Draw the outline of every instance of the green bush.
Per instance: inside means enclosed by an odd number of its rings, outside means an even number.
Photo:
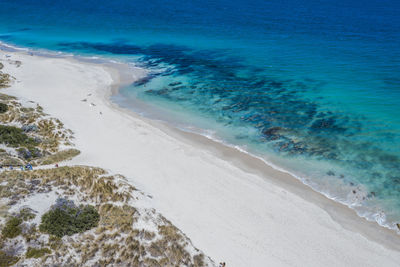
[[[0,113],[4,113],[8,111],[8,106],[6,104],[2,103],[0,103]]]
[[[40,231],[48,233],[56,236],[61,237],[65,235],[71,235],[82,232],[86,231],[94,227],[96,227],[99,221],[99,214],[96,209],[92,206],[87,206],[81,207],[57,207],[44,214],[42,217],[41,223],[39,227]]]
[[[22,146],[20,145],[27,146],[34,146],[38,144],[36,143],[34,139],[29,137],[24,133],[22,129],[16,127],[0,125],[0,143],[6,144],[15,147]]]
[[[17,217],[12,217],[7,221],[5,226],[2,231],[2,237],[5,238],[13,238],[21,234],[21,229],[20,224],[22,223],[22,219]]]
[[[51,250],[47,248],[40,248],[40,249],[29,247],[27,250],[26,254],[26,258],[39,258],[47,254],[51,253]]]

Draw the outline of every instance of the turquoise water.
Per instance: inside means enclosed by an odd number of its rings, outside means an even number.
[[[400,40],[400,4],[395,1],[318,1],[314,0],[230,1],[192,1],[185,3],[174,1],[43,1],[19,1],[3,0],[0,4],[0,41],[29,48],[116,59],[149,69],[149,76],[124,89],[114,100],[147,116],[165,120],[183,129],[197,132],[247,151],[282,169],[289,171],[311,187],[357,210],[360,215],[392,228],[400,221]]]

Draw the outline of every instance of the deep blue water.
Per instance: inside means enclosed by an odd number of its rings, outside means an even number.
[[[150,69],[149,76],[124,89],[114,100],[151,117],[165,119],[179,127],[211,136],[252,153],[281,168],[289,171],[317,190],[356,209],[360,215],[394,228],[400,220],[400,15],[400,2],[392,0],[380,1],[317,0],[227,1],[121,1],[1,0],[0,5],[0,41],[34,49],[44,49],[84,55],[97,55],[129,62]],[[139,110],[138,103],[145,103],[147,109]]]

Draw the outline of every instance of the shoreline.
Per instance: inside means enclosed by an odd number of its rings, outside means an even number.
[[[104,101],[109,103],[111,107],[121,112],[142,120],[151,125],[161,130],[168,135],[195,146],[205,148],[211,153],[220,158],[229,162],[244,171],[258,176],[286,189],[307,201],[317,205],[328,213],[334,221],[338,222],[342,226],[349,230],[360,233],[372,241],[378,242],[390,249],[398,250],[400,243],[400,239],[396,231],[387,227],[380,225],[375,221],[368,220],[364,217],[359,216],[355,210],[342,203],[336,201],[326,196],[321,192],[315,190],[290,173],[286,171],[278,169],[261,159],[251,154],[212,139],[200,134],[179,129],[170,125],[166,122],[145,117],[129,109],[120,106],[109,98],[112,96],[118,94],[118,89],[123,87],[115,84],[110,91],[111,93],[104,98]],[[113,75],[119,75],[116,71]]]
[[[112,93],[116,91],[122,84],[128,84],[129,81],[121,77],[120,73],[111,67],[103,64],[102,69],[107,70],[112,80],[107,87],[103,85],[96,88],[91,88],[90,93],[94,89],[97,95],[93,96],[98,107],[98,101],[102,102],[101,108],[108,107],[107,112],[114,112],[114,115],[123,117],[121,121],[131,123],[137,127],[134,129],[129,129],[131,133],[136,131],[135,137],[145,136],[151,134],[155,137],[160,139],[165,138],[160,143],[168,147],[170,152],[177,148],[180,153],[180,158],[197,167],[206,166],[207,171],[201,170],[204,176],[212,174],[216,170],[224,177],[224,181],[212,181],[216,179],[210,179],[202,182],[208,182],[207,186],[202,189],[206,190],[210,187],[218,192],[207,196],[214,197],[213,201],[220,201],[215,196],[220,197],[219,193],[224,193],[222,202],[218,204],[214,211],[224,212],[225,207],[224,203],[228,200],[233,201],[233,196],[217,187],[223,187],[228,185],[231,181],[235,183],[235,191],[238,193],[247,193],[243,197],[248,200],[253,200],[249,203],[235,203],[245,208],[250,209],[250,213],[255,213],[254,219],[266,219],[265,221],[268,225],[268,219],[273,220],[277,213],[281,212],[284,214],[278,214],[282,220],[280,223],[273,223],[269,222],[270,226],[275,227],[278,232],[287,230],[287,228],[295,228],[294,231],[299,230],[293,223],[303,224],[303,231],[305,225],[311,226],[314,223],[321,223],[318,227],[322,226],[320,234],[323,233],[323,225],[328,223],[327,229],[334,227],[339,232],[350,231],[343,236],[362,243],[365,236],[370,247],[376,245],[383,245],[393,251],[395,258],[400,259],[399,251],[395,249],[400,243],[396,234],[391,230],[381,227],[377,223],[368,221],[356,215],[355,211],[341,204],[329,199],[305,185],[300,181],[290,175],[276,170],[269,166],[264,162],[238,150],[224,145],[199,135],[181,131],[172,128],[163,123],[144,118],[132,111],[127,110],[118,106],[109,99]],[[160,203],[164,201],[169,194],[162,193],[163,186],[170,187],[169,175],[165,174],[168,178],[160,179],[161,185],[157,184],[157,188],[153,189],[154,182],[149,182],[143,181],[141,177],[136,178],[132,178],[132,182],[138,182],[145,192],[154,195],[155,200],[154,203],[161,212],[177,226],[201,249],[208,255],[217,260],[221,257],[233,266],[244,265],[246,262],[246,258],[252,262],[259,263],[272,258],[275,264],[282,265],[296,262],[295,255],[291,256],[291,260],[283,259],[280,257],[273,258],[274,253],[269,254],[261,257],[265,252],[256,245],[264,239],[257,238],[259,233],[263,238],[275,233],[268,232],[267,234],[257,232],[263,230],[263,224],[256,224],[257,228],[249,230],[243,233],[237,228],[233,227],[224,233],[236,232],[233,240],[243,235],[245,239],[241,239],[240,246],[236,246],[234,251],[231,243],[226,251],[217,248],[225,243],[220,240],[213,240],[212,234],[203,238],[206,229],[201,230],[201,226],[208,222],[209,217],[197,216],[203,219],[203,223],[200,222],[194,227],[187,223],[195,219],[186,217],[196,214],[186,214],[175,207],[168,207],[168,204]],[[146,172],[143,166],[140,171],[130,170],[130,166],[125,166],[128,162],[122,163],[115,162],[111,164],[104,163],[104,158],[100,160],[92,155],[93,153],[78,144],[76,145],[82,150],[82,155],[73,160],[72,163],[81,163],[88,164],[101,167],[125,174],[128,178]],[[192,190],[185,195],[171,201],[169,204],[176,204],[183,200],[189,200],[191,204],[196,204],[198,208],[202,208],[201,212],[205,214],[212,214],[219,215],[212,212],[208,212],[202,209],[207,209],[212,206],[212,202],[198,203],[202,196],[196,196],[195,200],[190,200],[191,194],[197,191],[192,189],[191,182],[171,192],[174,193],[182,193],[182,190]],[[272,212],[266,216],[257,216],[259,212],[263,212],[269,203],[258,203],[258,201],[274,200],[285,199],[291,204],[296,203],[290,206],[280,203],[271,208]],[[308,221],[303,216],[299,222],[294,218],[289,218],[297,215],[296,214],[286,214],[290,209],[298,205],[306,210],[305,214],[316,217]],[[295,247],[303,243],[304,239],[307,235],[291,236],[295,240],[290,240],[291,235],[290,234],[283,237],[294,242],[284,243],[285,244],[296,243]],[[97,64],[91,63],[79,62],[74,58],[68,59],[59,58],[51,60],[67,61],[74,65],[88,66]],[[43,105],[48,110],[57,110],[57,105],[53,103],[45,103],[43,96],[40,96],[41,100],[33,99]],[[297,259],[300,263],[316,265],[321,264],[325,261],[333,264],[332,258],[328,257],[322,261],[309,262],[304,259]],[[79,138],[80,132],[85,125],[92,124],[90,119],[96,118],[92,116],[85,122],[79,125],[81,129],[77,129],[73,127],[69,126],[72,130],[77,132],[77,139]],[[238,248],[246,248],[245,244],[251,244],[252,242],[254,247],[247,247],[248,251],[241,261],[235,254],[243,251]],[[177,171],[161,165],[163,159],[160,157],[158,164],[166,171],[174,172]],[[275,242],[269,245],[270,241],[266,240],[267,241],[259,245],[262,248],[270,248]],[[215,226],[224,227],[221,221],[227,223],[227,221],[222,219],[211,224]],[[315,250],[311,249],[305,257],[316,257]],[[60,97],[66,92],[60,92],[54,96],[54,100]],[[71,119],[64,120],[62,112],[56,116],[63,120],[71,122]],[[194,165],[193,158],[202,160],[200,164]],[[190,181],[200,186],[199,181],[195,177]],[[257,199],[251,195],[252,191],[257,189]],[[68,102],[71,98],[66,101],[71,105],[78,104],[75,97],[73,102]],[[257,259],[251,259],[252,250],[258,250],[253,257]],[[6,93],[14,95],[12,89],[6,89]],[[274,197],[263,198],[262,196],[269,193]],[[237,186],[245,186],[248,190],[240,190]],[[217,246],[211,246],[210,241],[218,242]],[[118,136],[122,138],[129,136],[128,131],[125,135],[122,134]],[[150,172],[146,177],[151,178],[155,173]],[[241,212],[237,211],[241,215],[247,215],[248,211]],[[176,169],[180,161],[173,161]],[[185,181],[181,178],[172,181],[172,182]],[[226,234],[219,234],[220,238],[226,236],[229,238]],[[250,224],[246,227],[252,226],[250,221],[242,220]],[[369,244],[368,242],[379,242],[379,244]],[[138,159],[142,155],[137,155],[133,158]],[[9,52],[15,54],[21,54],[21,52]],[[33,56],[37,60],[41,60],[40,57]],[[292,223],[282,225],[284,221]],[[51,94],[50,90],[41,89]],[[314,230],[313,227],[309,227],[308,231]],[[95,120],[96,123],[101,123],[101,120]],[[126,150],[125,157],[130,155]],[[319,212],[315,216],[312,211]],[[275,250],[275,254],[279,253],[279,249]],[[22,60],[22,69],[24,66],[24,60]],[[18,98],[25,94],[21,92]],[[189,159],[183,155],[189,154]],[[151,161],[146,166],[152,166]],[[166,153],[162,156],[167,156],[171,154]],[[203,190],[199,191],[202,193],[208,193]],[[275,237],[275,241],[279,241],[279,238]],[[79,111],[84,110],[79,106]],[[183,208],[188,211],[188,206]],[[315,235],[311,238],[318,239]],[[391,254],[389,250],[385,254]],[[190,174],[187,168],[185,171]],[[300,212],[298,215],[305,215]],[[103,153],[108,151],[103,149]],[[151,154],[147,151],[147,156]],[[230,217],[227,219],[232,219],[235,217]],[[53,108],[48,109],[49,105]],[[141,131],[144,133],[136,134]],[[139,143],[146,146],[145,143]],[[233,213],[229,215],[235,215],[234,211]],[[358,234],[362,235],[360,239]],[[154,147],[162,147],[155,145]],[[190,179],[190,175],[186,176]],[[343,245],[339,243],[335,245]],[[101,151],[101,146],[98,151]],[[224,257],[224,252],[227,256]],[[244,242],[248,240],[249,243]],[[153,139],[149,138],[148,141]],[[142,147],[143,150],[147,149]]]

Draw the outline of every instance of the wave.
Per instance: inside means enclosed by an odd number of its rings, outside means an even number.
[[[196,130],[192,127],[175,127],[182,131],[200,135],[212,141],[234,149],[241,153],[244,153],[263,162],[268,166],[279,172],[285,173],[300,181],[305,185],[320,193],[326,197],[334,201],[346,206],[351,209],[355,210],[358,216],[377,223],[383,227],[397,231],[400,235],[400,230],[397,225],[397,222],[392,222],[387,220],[383,208],[378,208],[378,210],[374,212],[369,208],[362,206],[361,202],[367,198],[369,193],[362,185],[347,187],[346,193],[351,192],[351,193],[346,195],[350,196],[345,200],[336,196],[339,195],[328,191],[327,191],[320,187],[310,179],[310,177],[301,176],[294,172],[290,171],[286,168],[265,159],[265,157],[258,155],[247,150],[245,147],[236,145],[228,142],[219,137],[214,131],[208,130]]]

